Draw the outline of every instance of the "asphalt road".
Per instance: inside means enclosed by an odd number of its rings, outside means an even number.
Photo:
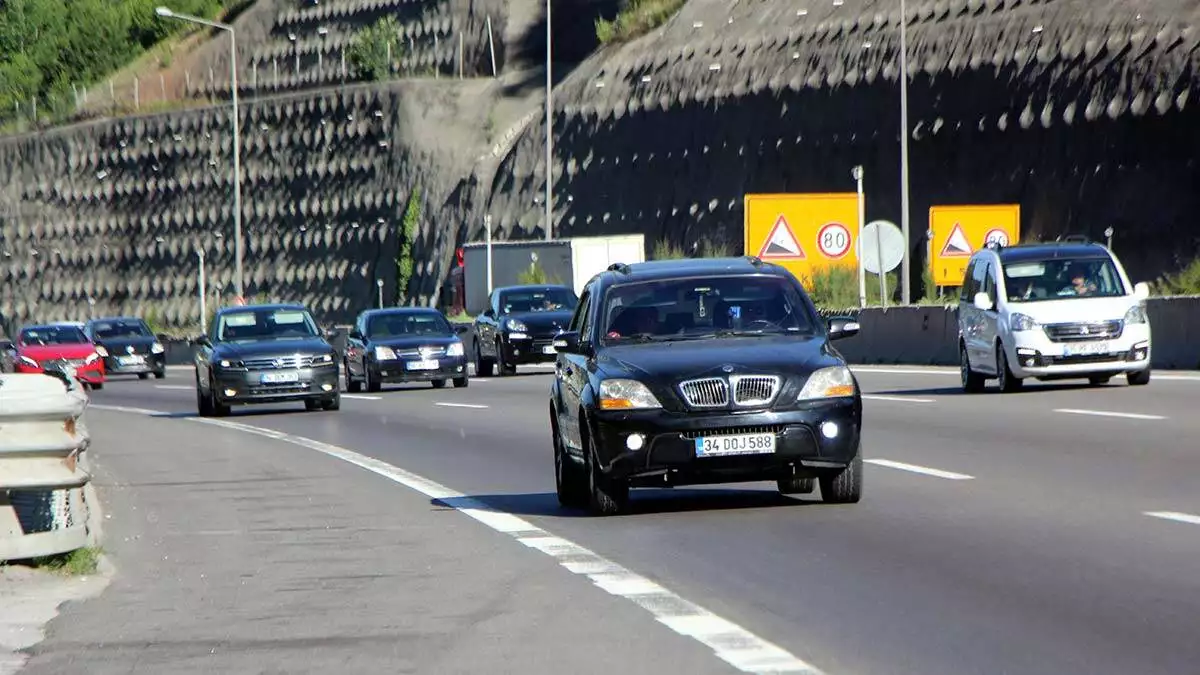
[[[1158,373],[1149,387],[1032,384],[1022,393],[961,395],[951,369],[856,368],[865,391],[867,469],[863,503],[829,507],[812,498],[782,498],[767,483],[694,489],[635,491],[634,514],[600,520],[560,509],[555,499],[547,417],[548,370],[506,378],[474,379],[468,389],[399,388],[374,395],[346,396],[339,413],[302,413],[298,407],[239,409],[231,420],[344,447],[423,476],[583,546],[702,606],[828,673],[1194,673],[1200,658],[1195,619],[1200,611],[1200,375]],[[173,371],[166,381],[111,382],[94,403],[188,414],[195,410],[189,372]],[[666,628],[650,628],[664,640],[656,659],[663,665],[692,653]],[[559,621],[583,620],[573,606],[563,606]],[[479,567],[510,564],[507,557],[485,557]],[[379,510],[400,517],[404,508],[380,503]],[[610,655],[621,655],[621,643],[612,642]],[[196,426],[182,418],[167,423]]]

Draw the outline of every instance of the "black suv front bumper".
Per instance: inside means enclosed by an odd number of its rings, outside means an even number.
[[[849,465],[859,451],[861,436],[861,401],[855,397],[808,404],[793,410],[741,413],[677,413],[660,410],[644,411],[594,411],[589,425],[601,469],[615,478],[629,480],[633,486],[660,486],[770,480],[837,473]],[[697,438],[710,436],[771,433],[776,439],[773,453],[706,457],[697,456]],[[639,449],[630,449],[628,439],[635,434],[641,435],[644,439]]]

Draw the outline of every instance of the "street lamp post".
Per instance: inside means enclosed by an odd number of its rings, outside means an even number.
[[[159,17],[176,19],[228,31],[230,38],[230,65],[232,112],[233,182],[233,201],[235,265],[234,276],[235,293],[239,298],[244,297],[243,268],[243,249],[240,166],[240,137],[236,45],[235,32],[232,25],[178,13],[164,6],[156,7],[156,13]]]
[[[908,143],[909,130],[908,119],[907,92],[908,68],[907,58],[906,7],[905,0],[900,0],[900,81],[901,131],[900,138],[901,148],[901,226],[905,249],[902,259],[902,302],[906,305],[911,304],[911,255],[909,213],[909,176]]]
[[[551,222],[553,209],[552,184],[553,179],[552,170],[552,68],[551,64],[552,50],[551,0],[546,0],[546,89],[545,156],[546,166],[545,204],[545,236],[546,242],[552,240],[552,226]]]
[[[384,306],[383,297],[383,291],[384,281],[380,278],[376,283],[378,291],[378,306],[381,310]]]

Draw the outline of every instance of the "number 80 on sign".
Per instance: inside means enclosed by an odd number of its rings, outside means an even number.
[[[817,235],[817,245],[819,250],[826,258],[839,259],[843,257],[850,251],[852,239],[849,229],[841,223],[831,222],[821,227]]]

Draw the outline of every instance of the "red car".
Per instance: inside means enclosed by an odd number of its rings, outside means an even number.
[[[104,358],[105,350],[90,341],[79,327],[73,324],[51,324],[22,327],[16,345],[15,369],[17,373],[43,373],[47,371],[64,371],[74,368],[74,376],[91,389],[101,389],[105,380]]]

